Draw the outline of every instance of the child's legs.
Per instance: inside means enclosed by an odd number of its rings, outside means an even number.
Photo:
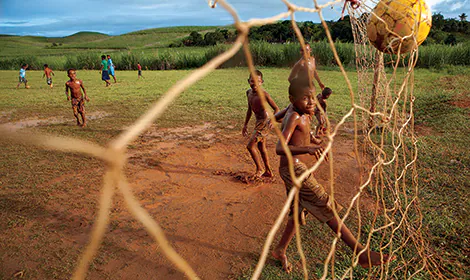
[[[282,236],[278,244],[275,249],[274,254],[276,254],[279,256],[285,255],[287,248],[293,237],[296,231],[295,230],[295,222],[293,218],[289,218]]]
[[[341,232],[341,238],[351,249],[357,253],[365,248],[364,247],[364,246],[358,242],[356,238],[351,232],[344,222],[341,227],[340,234]],[[334,216],[331,220],[327,221],[327,225],[336,233],[338,232],[340,221],[335,217]]]
[[[111,70],[110,76],[112,76],[115,83],[116,83],[116,79],[114,69],[112,72]]]
[[[257,149],[255,148],[258,141],[257,142],[257,137],[255,133],[254,133],[250,139],[247,145],[247,148],[252,158],[255,163],[256,167],[256,175],[261,175],[260,173],[262,169],[259,155]]]
[[[73,105],[72,108],[73,108],[73,112],[75,119],[76,117],[77,125],[79,125],[80,124],[79,115],[78,109],[77,105]]]
[[[395,259],[395,257],[391,257],[386,254],[381,254],[377,252],[366,249],[359,257],[359,264],[365,268],[373,266],[377,266]],[[351,232],[345,224],[342,224],[340,231],[341,235],[341,239],[357,254],[365,248],[362,244],[360,244],[356,238]],[[338,232],[340,221],[335,217],[327,222],[328,226],[336,233]]]
[[[262,157],[265,167],[265,171],[266,171],[264,175],[268,176],[272,176],[272,171],[270,166],[269,159],[267,152],[266,142],[266,138],[265,137],[260,141],[258,143],[258,148]]]
[[[85,125],[86,125],[86,120],[84,104],[85,101],[82,99],[79,104],[78,109],[78,111],[81,116],[82,120],[82,124]]]

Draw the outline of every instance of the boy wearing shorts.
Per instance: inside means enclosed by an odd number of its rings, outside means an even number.
[[[305,163],[310,155],[314,155],[318,160],[324,150],[318,145],[311,143],[311,135],[310,130],[312,117],[315,107],[314,90],[311,86],[308,78],[304,79],[292,79],[289,89],[289,98],[292,106],[289,106],[285,115],[282,125],[282,133],[284,137],[285,144],[289,147],[293,158],[294,171],[296,178],[309,169]],[[311,174],[309,175],[302,183],[299,190],[299,215],[301,215],[305,209],[320,221],[326,223],[335,233],[339,231],[341,234],[341,239],[357,254],[359,254],[359,264],[363,267],[368,267],[380,265],[394,259],[387,255],[383,255],[365,248],[350,231],[344,223],[340,229],[341,221],[334,214],[334,209],[339,212],[342,207],[333,200]],[[273,257],[280,261],[284,270],[289,274],[292,270],[292,266],[288,261],[286,254],[287,248],[295,233],[295,227],[293,214],[294,206],[292,204],[288,222],[279,243],[272,253]],[[276,152],[280,157],[280,174],[285,184],[287,193],[289,193],[294,186],[289,170],[288,159],[280,141],[279,141],[276,147]]]
[[[52,76],[55,75],[51,68],[49,68],[48,64],[44,64],[44,71],[43,78],[46,77],[46,81],[50,88],[53,88]]]

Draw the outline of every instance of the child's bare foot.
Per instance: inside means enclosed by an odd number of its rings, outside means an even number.
[[[257,170],[255,174],[254,173],[253,178],[257,179],[255,178],[261,178],[262,175],[263,177],[263,170]]]
[[[77,122],[77,126],[81,126],[81,124],[78,120]]]
[[[285,272],[288,273],[292,272],[292,264],[288,261],[287,256],[283,253],[279,252],[278,248],[277,250],[276,248],[273,252],[272,250],[272,256],[276,259],[280,261]]]
[[[389,255],[385,254],[384,253],[382,258],[379,253],[372,251],[368,251],[370,252],[365,251],[367,252],[362,253],[359,258],[359,264],[364,268],[369,268],[373,266],[378,266],[384,263],[386,263],[394,260],[395,256],[394,255],[391,259]]]
[[[85,123],[81,124],[81,127],[86,127],[86,125],[88,124]]]
[[[269,178],[273,177],[273,174],[271,169],[267,169],[262,175],[262,177],[271,177]]]

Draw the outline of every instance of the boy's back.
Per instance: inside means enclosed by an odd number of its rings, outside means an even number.
[[[51,78],[51,74],[53,73],[52,69],[48,67],[47,66],[44,70],[44,73],[47,78]]]

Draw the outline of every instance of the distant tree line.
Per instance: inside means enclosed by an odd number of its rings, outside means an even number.
[[[428,43],[433,43],[453,45],[461,42],[465,40],[461,36],[458,37],[456,36],[464,34],[467,42],[469,40],[470,30],[470,23],[467,19],[467,14],[463,13],[459,15],[459,19],[445,19],[441,13],[435,13],[432,17],[432,27],[428,39]]]
[[[463,12],[458,19],[445,19],[441,13],[435,13],[432,17],[432,28],[425,44],[444,44],[453,45],[460,42],[469,41],[470,29],[470,22],[467,21],[467,15]],[[248,36],[251,41],[263,41],[271,43],[275,43],[298,42],[294,31],[289,20],[285,20],[272,24],[251,28]],[[225,29],[216,29],[215,31],[202,34],[195,31],[191,32],[189,36],[178,42],[170,44],[170,47],[193,46],[212,46],[221,43],[232,43],[236,38],[238,32]],[[326,21],[331,34],[332,38],[335,42],[353,42],[353,38],[352,29],[349,16],[343,18],[336,21]],[[314,42],[325,40],[326,36],[323,26],[319,23],[314,23],[310,21],[306,21],[297,23],[302,34],[307,41]]]

